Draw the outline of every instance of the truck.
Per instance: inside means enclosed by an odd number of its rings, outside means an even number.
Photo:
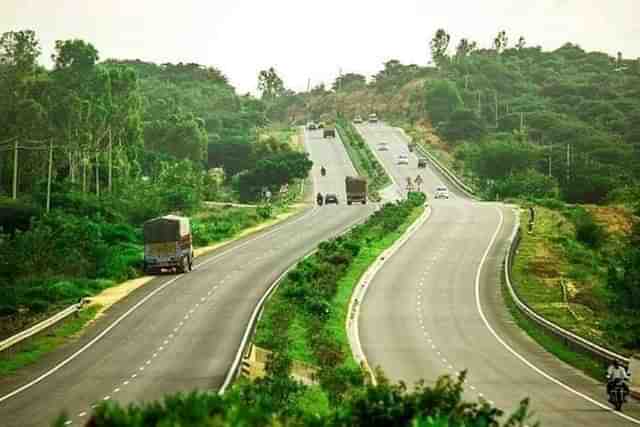
[[[324,128],[323,131],[323,138],[335,138],[335,128]]]
[[[360,202],[365,205],[367,201],[367,182],[366,178],[358,176],[347,176],[345,179],[346,194],[347,204],[350,205],[354,202]]]
[[[376,123],[378,122],[378,118],[376,113],[371,113],[368,117],[368,122],[371,123]]]
[[[171,270],[182,273],[192,270],[194,255],[190,222],[189,218],[173,215],[167,215],[146,221],[143,226],[144,244],[144,269],[145,273],[161,272],[163,270]]]

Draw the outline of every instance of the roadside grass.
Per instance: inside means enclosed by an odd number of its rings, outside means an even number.
[[[81,310],[50,330],[30,340],[22,346],[16,352],[10,349],[0,354],[0,376],[10,375],[19,369],[35,363],[48,353],[63,345],[75,339],[77,334],[92,320],[93,320],[100,309],[100,306],[92,306]]]
[[[522,238],[517,255],[514,260],[513,277],[514,285],[522,299],[541,315],[567,329],[598,344],[628,355],[631,351],[622,347],[607,336],[604,324],[610,315],[609,296],[606,284],[607,278],[606,257],[611,256],[617,238],[610,239],[599,249],[591,248],[576,240],[576,229],[570,218],[579,207],[567,207],[560,211],[536,205],[536,219],[533,233],[529,234],[523,229]]]
[[[534,205],[536,213],[534,229],[531,235],[522,227],[522,238],[514,262],[512,275],[513,285],[521,299],[540,315],[568,330],[593,342],[627,356],[631,355],[636,349],[625,348],[607,333],[607,321],[612,315],[607,286],[607,257],[613,256],[622,244],[624,233],[630,229],[630,217],[620,207],[603,207],[568,205],[555,201],[553,203],[541,202],[547,206]],[[505,301],[517,324],[532,338],[552,354],[598,381],[603,381],[604,365],[578,350],[571,349],[563,340],[549,333],[519,312],[505,288]],[[590,212],[605,231],[604,240],[595,248],[577,240],[576,217],[586,212]],[[613,217],[613,224],[608,223]]]
[[[338,344],[339,350],[346,356],[339,367],[360,370],[360,367],[353,357],[345,328],[351,296],[361,277],[382,252],[392,245],[424,211],[423,205],[414,208],[403,223],[394,231],[390,232],[384,237],[380,239],[369,239],[367,244],[362,246],[343,275],[337,282],[337,290],[331,301],[329,315],[323,328],[329,335],[331,341]],[[292,317],[287,332],[288,343],[287,354],[294,360],[318,366],[318,360],[309,339],[316,331],[317,324],[301,310],[290,307],[287,298],[281,294],[288,285],[282,284],[286,286],[281,287],[271,296],[259,321],[254,339],[256,345],[269,349],[270,343],[274,342],[279,333],[277,320],[280,313],[286,310],[290,312]]]
[[[606,368],[590,357],[579,352],[573,350],[558,338],[547,333],[538,325],[524,316],[516,307],[505,285],[503,288],[503,293],[506,304],[517,325],[529,336],[546,350],[564,362],[578,369],[594,379],[598,381],[603,381],[603,373]]]
[[[367,177],[369,184],[369,191],[372,198],[379,200],[377,193],[386,186],[390,185],[391,181],[389,177],[368,146],[362,139],[350,122],[341,119],[337,124],[336,128],[354,167],[360,176]]]
[[[351,296],[360,279],[367,270],[379,256],[383,252],[402,236],[409,227],[424,211],[424,207],[420,207],[415,209],[398,230],[393,232],[382,239],[371,242],[368,246],[363,247],[344,277],[338,281],[338,291],[333,301],[333,306],[336,309],[331,311],[331,316],[327,324],[327,329],[331,331],[333,337],[343,350],[348,356],[344,363],[347,367],[360,368],[353,356],[348,339],[345,324],[350,313],[348,312]]]

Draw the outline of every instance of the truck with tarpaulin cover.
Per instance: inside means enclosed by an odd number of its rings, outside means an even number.
[[[354,202],[361,202],[362,204],[366,204],[367,198],[367,182],[366,178],[358,176],[347,176],[345,179],[346,196],[347,200],[347,204],[350,205]]]
[[[185,273],[192,269],[194,256],[190,223],[189,218],[171,215],[164,216],[152,219],[144,223],[144,269],[146,273],[159,272],[163,270],[173,270],[178,272]]]

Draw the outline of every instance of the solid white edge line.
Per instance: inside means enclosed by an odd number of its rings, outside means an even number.
[[[480,279],[481,273],[487,258],[503,226],[504,220],[504,216],[501,209],[497,206],[494,208],[498,211],[500,219],[498,226],[493,235],[491,240],[484,253],[476,273],[475,284],[475,296],[477,309],[484,323],[487,328],[500,344],[519,360],[543,377],[570,392],[601,408],[635,424],[640,425],[640,420],[626,415],[613,409],[582,393],[550,375],[545,372],[521,355],[501,338],[489,323],[482,309],[480,298]]]
[[[5,395],[0,397],[0,403],[1,403],[34,386],[61,369],[99,341],[127,317],[154,296],[184,276],[184,274],[171,279],[150,293],[123,314],[99,334],[86,344],[70,356],[33,380]],[[250,243],[263,239],[281,230],[286,227],[290,226],[318,213],[319,209],[315,205],[312,209],[300,217],[290,222],[280,225],[265,233],[250,239],[238,245],[228,249],[194,266],[195,270],[214,261],[218,260],[232,252],[244,247]],[[315,176],[311,175],[313,179],[315,185]]]

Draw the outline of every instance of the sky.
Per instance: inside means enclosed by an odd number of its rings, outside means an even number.
[[[260,70],[273,66],[288,88],[299,91],[322,82],[329,84],[339,73],[354,72],[372,76],[390,59],[424,65],[430,60],[428,44],[437,28],[444,28],[452,37],[450,51],[462,37],[476,41],[480,47],[490,47],[498,31],[505,30],[512,45],[522,34],[530,45],[540,45],[546,50],[558,48],[566,42],[576,43],[586,50],[604,51],[614,56],[620,50],[625,58],[640,58],[640,0],[440,0],[207,0],[0,0],[0,31],[31,29],[37,33],[43,53],[40,62],[49,67],[55,40],[77,38],[90,42],[99,50],[100,58],[137,59],[155,62],[193,62],[219,68],[241,93],[257,91],[257,75]]]

